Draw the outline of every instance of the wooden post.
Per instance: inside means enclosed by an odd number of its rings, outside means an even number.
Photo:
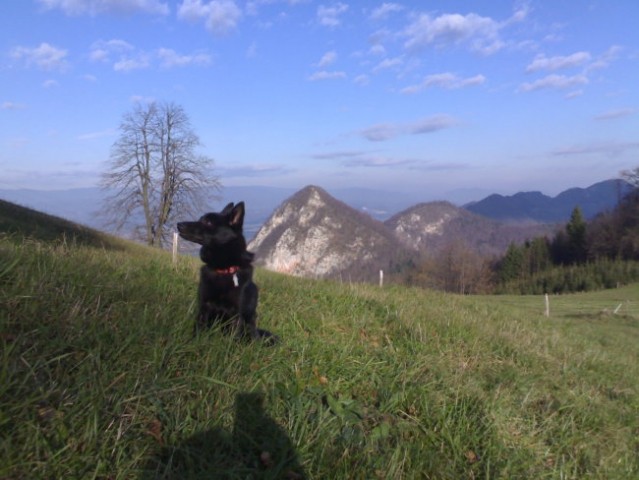
[[[381,271],[380,269],[379,274],[379,284],[380,288],[383,287],[384,274],[382,269]]]
[[[173,237],[172,256],[173,264],[176,264],[177,260],[178,248],[179,237],[177,232],[173,232]]]
[[[550,316],[550,306],[549,297],[547,293],[545,295],[545,316],[548,317]]]

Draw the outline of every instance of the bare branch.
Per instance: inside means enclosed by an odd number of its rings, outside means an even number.
[[[631,170],[625,170],[621,172],[621,176],[636,189],[639,189],[639,167],[637,167]]]

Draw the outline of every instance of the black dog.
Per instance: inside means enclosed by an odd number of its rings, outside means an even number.
[[[279,338],[268,331],[257,328],[256,313],[258,301],[258,289],[252,278],[253,272],[252,261],[254,254],[246,250],[246,242],[243,235],[244,201],[236,205],[229,203],[220,213],[207,213],[196,222],[179,222],[177,226],[180,236],[187,240],[201,245],[200,257],[204,264],[201,269],[199,288],[199,310],[195,327],[195,333],[219,323],[224,333],[232,333],[241,338],[267,339],[269,343],[275,343]]]

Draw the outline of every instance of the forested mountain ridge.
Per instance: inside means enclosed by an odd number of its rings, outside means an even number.
[[[613,208],[632,190],[632,186],[624,180],[618,179],[613,179],[596,183],[586,188],[572,188],[564,191],[553,198],[537,191],[529,192],[520,192],[511,196],[505,196],[494,194],[487,197],[480,201],[467,204],[463,207],[474,213],[497,220],[510,222],[533,221],[541,223],[559,223],[568,221],[574,208],[579,207],[587,220],[593,218],[598,214]]]

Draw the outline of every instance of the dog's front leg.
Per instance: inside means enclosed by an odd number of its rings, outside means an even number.
[[[211,309],[207,303],[203,303],[200,307],[196,320],[194,327],[194,336],[195,336],[207,329],[211,323]]]
[[[252,339],[256,339],[259,337],[256,323],[256,313],[258,302],[258,289],[256,284],[250,281],[243,286],[240,296],[239,309],[239,319],[238,332],[240,335],[248,333]]]

